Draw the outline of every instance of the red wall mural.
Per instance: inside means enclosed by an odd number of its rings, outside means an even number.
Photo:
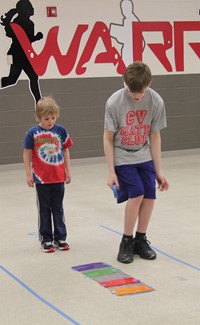
[[[125,67],[130,63],[137,60],[143,61],[146,50],[150,50],[167,73],[184,73],[185,69],[185,35],[191,32],[191,36],[200,31],[200,21],[174,21],[173,23],[168,21],[140,21],[134,10],[134,3],[130,0],[123,0],[119,3],[122,17],[122,24],[117,24],[113,22],[108,26],[102,21],[95,21],[89,34],[85,37],[91,27],[89,24],[78,24],[74,33],[71,33],[71,41],[65,53],[61,53],[59,42],[59,26],[54,26],[50,28],[45,38],[42,32],[34,33],[34,24],[30,18],[34,13],[34,8],[29,0],[19,0],[14,8],[10,9],[4,16],[1,16],[1,24],[5,30],[5,37],[11,38],[11,45],[7,53],[11,59],[10,71],[8,76],[2,77],[1,82],[3,88],[15,85],[23,70],[28,77],[31,92],[36,102],[41,96],[39,82],[39,77],[44,76],[48,68],[49,61],[52,57],[55,61],[58,71],[61,76],[68,76],[74,70],[77,77],[86,74],[88,65],[95,52],[95,57],[94,64],[110,64],[114,66],[116,71],[116,75],[123,74]],[[200,51],[200,42],[195,42],[191,40],[188,45],[195,56],[197,67],[199,67]],[[34,42],[43,39],[45,43],[39,52],[34,49]],[[162,41],[156,42],[153,39],[156,33],[162,36]],[[146,33],[152,35],[152,41],[147,41],[145,37]],[[99,42],[103,44],[104,50],[97,51]],[[113,45],[114,39],[119,45],[120,49]],[[85,41],[84,45],[80,46],[83,42],[83,35]],[[173,58],[168,52],[173,52]]]

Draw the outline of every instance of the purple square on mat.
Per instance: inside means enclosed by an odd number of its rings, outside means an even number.
[[[97,262],[95,263],[85,264],[72,267],[72,269],[77,271],[80,272],[84,271],[89,270],[97,269],[111,266],[111,265],[101,262]]]

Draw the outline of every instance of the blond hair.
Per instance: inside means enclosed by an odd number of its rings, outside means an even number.
[[[49,115],[55,115],[57,119],[59,116],[59,110],[60,110],[59,106],[53,98],[54,97],[48,96],[45,97],[43,97],[37,102],[36,107],[36,119],[40,121],[42,116],[46,117]]]

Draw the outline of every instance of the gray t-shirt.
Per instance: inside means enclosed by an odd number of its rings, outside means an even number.
[[[106,103],[104,128],[110,131],[114,132],[114,140],[115,166],[127,164],[133,164],[140,163],[152,160],[149,141],[149,134],[152,132],[158,131],[166,127],[166,121],[165,106],[163,100],[157,92],[150,88],[147,89],[143,98],[138,102],[134,102],[127,92],[127,88],[126,87],[117,91],[109,97]]]

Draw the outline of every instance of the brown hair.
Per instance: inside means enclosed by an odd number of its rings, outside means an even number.
[[[152,76],[151,71],[147,64],[144,63],[139,61],[135,61],[135,62],[129,65],[126,69],[123,76],[125,83],[128,86],[130,91],[133,92],[139,92],[143,90],[144,88],[148,87],[152,79]]]
[[[59,116],[59,106],[54,99],[50,96],[45,96],[47,97],[43,97],[37,102],[36,107],[36,117],[40,122],[41,117],[43,116],[47,117],[49,115],[55,115],[57,119]]]

